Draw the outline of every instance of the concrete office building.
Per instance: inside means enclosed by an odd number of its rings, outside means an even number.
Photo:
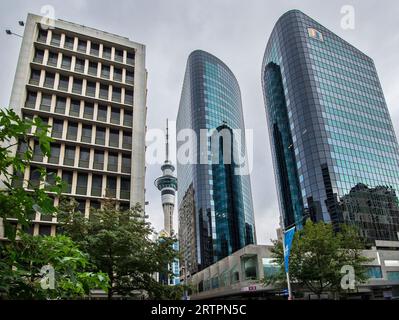
[[[55,140],[51,145],[51,157],[42,157],[37,144],[32,137],[29,142],[34,151],[33,161],[20,181],[29,190],[28,181],[34,185],[38,183],[38,173],[35,169],[42,168],[61,177],[67,186],[66,195],[75,198],[79,204],[79,210],[88,216],[90,207],[99,208],[104,197],[117,200],[118,205],[125,208],[137,203],[144,205],[146,106],[146,91],[145,46],[120,36],[62,20],[48,21],[50,25],[43,22],[44,18],[29,13],[26,21],[16,73],[9,106],[25,117],[39,117],[50,126],[51,135]],[[36,213],[33,222],[31,234],[56,234],[56,219]],[[27,148],[27,145],[21,144],[19,148]],[[58,203],[59,199],[55,197],[54,202]]]
[[[326,28],[300,11],[291,10],[280,17],[271,34],[265,51],[262,68],[262,83],[280,207],[285,227],[295,225],[300,228],[307,217],[315,221],[333,222],[335,229],[342,223],[354,224],[360,231],[362,236],[372,244],[374,240],[398,240],[399,214],[397,195],[399,188],[399,147],[373,60]]]
[[[179,223],[179,239],[182,256],[181,266],[185,275],[192,274],[212,264],[245,246],[256,242],[252,198],[249,174],[237,174],[236,170],[240,165],[233,159],[236,153],[246,153],[244,126],[240,91],[238,83],[232,72],[221,60],[206,52],[198,50],[191,53],[188,59],[182,91],[177,120],[177,135],[190,128],[195,134],[191,147],[192,161],[185,163],[177,162],[177,175],[179,183],[178,205]],[[231,133],[238,129],[241,135],[241,149]],[[186,142],[177,140],[177,149],[183,148]],[[230,161],[225,161],[225,155],[230,156]],[[208,136],[202,140],[204,130]],[[219,159],[215,161],[214,155],[219,155]]]

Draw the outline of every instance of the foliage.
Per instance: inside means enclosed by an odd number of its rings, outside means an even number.
[[[30,137],[29,134],[33,126],[36,128],[32,136],[37,142],[44,156],[50,156],[50,143],[53,139],[48,136],[48,126],[43,123],[41,119],[37,117],[32,120],[26,118],[22,119],[11,109],[0,109],[0,173],[2,181],[5,187],[1,188],[0,193],[0,217],[3,221],[5,236],[11,240],[15,238],[15,229],[8,219],[13,218],[17,219],[19,223],[26,227],[28,220],[37,212],[47,215],[53,214],[56,210],[53,205],[53,200],[49,197],[48,192],[53,192],[60,195],[63,186],[59,177],[52,177],[55,184],[44,183],[46,179],[47,175],[44,169],[39,169],[40,177],[39,182],[43,184],[43,188],[39,188],[32,185],[27,182],[31,192],[26,192],[22,186],[23,174],[33,157],[33,152],[32,148],[28,147],[24,150],[15,151],[20,143],[28,145]]]
[[[95,273],[88,271],[92,266],[89,263],[87,254],[83,253],[70,238],[62,235],[54,236],[33,236],[25,234],[21,234],[20,238],[16,241],[3,242],[0,247],[1,251],[0,276],[0,292],[8,299],[72,299],[86,296],[90,293],[90,289],[100,288],[107,291],[108,283],[108,276],[103,273]],[[54,270],[54,288],[48,286],[52,282],[47,282],[47,289],[45,285],[46,281],[43,271],[43,266],[51,266]],[[48,273],[48,278],[52,275]]]
[[[314,223],[308,219],[303,229],[296,232],[293,241],[289,261],[289,267],[290,281],[297,286],[306,288],[319,296],[323,293],[328,291],[337,294],[342,293],[341,284],[341,280],[344,274],[340,273],[343,266],[353,266],[355,274],[355,280],[357,284],[365,282],[367,278],[364,264],[370,260],[361,255],[364,245],[356,230],[351,227],[343,224],[339,232],[334,232],[332,225],[322,222]],[[284,252],[282,243],[278,241],[274,241],[274,247],[272,250],[273,258],[280,267],[280,271],[275,277],[262,280],[266,284],[274,284],[281,285],[285,283],[286,279],[284,271]]]
[[[166,289],[154,279],[155,272],[170,273],[168,266],[177,257],[177,252],[171,247],[176,238],[163,237],[156,240],[150,239],[153,233],[150,223],[145,220],[140,205],[124,211],[115,209],[115,202],[104,202],[102,209],[92,210],[89,219],[84,218],[76,209],[76,204],[63,200],[58,218],[62,222],[64,233],[68,235],[79,244],[80,248],[89,254],[91,261],[98,269],[107,273],[110,280],[110,287],[108,291],[108,298],[112,299],[115,294],[124,297],[137,295],[145,291],[150,298],[160,298],[166,295]]]

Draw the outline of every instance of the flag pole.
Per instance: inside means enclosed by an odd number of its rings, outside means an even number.
[[[293,300],[291,285],[290,280],[289,271],[287,270],[285,270],[286,274],[287,285],[288,293],[288,300]],[[283,238],[282,236],[283,247],[284,259],[286,254],[285,245],[285,232],[286,232],[284,224],[280,224],[283,231]]]

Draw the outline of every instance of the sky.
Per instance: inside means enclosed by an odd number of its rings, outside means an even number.
[[[129,1],[115,0],[93,0],[43,1],[1,0],[0,5],[0,59],[1,63],[0,82],[0,107],[8,106],[21,41],[18,37],[6,35],[5,30],[9,29],[22,35],[24,29],[18,25],[18,20],[25,20],[28,12],[40,14],[43,6],[50,5],[54,8],[55,17],[124,36],[132,40],[146,45],[146,67],[148,71],[148,108],[147,121],[148,129],[164,128],[166,118],[176,119],[187,58],[193,50],[200,49],[210,52],[225,62],[235,75],[240,85],[246,129],[254,129],[254,161],[251,178],[257,238],[259,244],[266,244],[276,237],[276,229],[279,223],[279,212],[261,84],[261,65],[264,51],[273,26],[282,14],[291,9],[299,9],[374,59],[397,136],[399,132],[399,65],[398,61],[399,45],[399,2],[395,0],[374,1],[370,0],[347,1],[289,0],[272,1],[268,0],[133,0]],[[163,218],[160,194],[152,181],[161,174],[160,165],[148,165],[146,179],[146,200],[150,202],[145,211],[156,230],[163,229]],[[342,17],[341,8],[347,5],[353,6],[355,14],[355,29],[341,28]],[[175,208],[175,228],[177,228],[177,212]]]

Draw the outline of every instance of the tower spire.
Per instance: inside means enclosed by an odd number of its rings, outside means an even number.
[[[168,119],[166,119],[166,157],[165,161],[167,162],[169,159],[169,142],[168,127]]]

